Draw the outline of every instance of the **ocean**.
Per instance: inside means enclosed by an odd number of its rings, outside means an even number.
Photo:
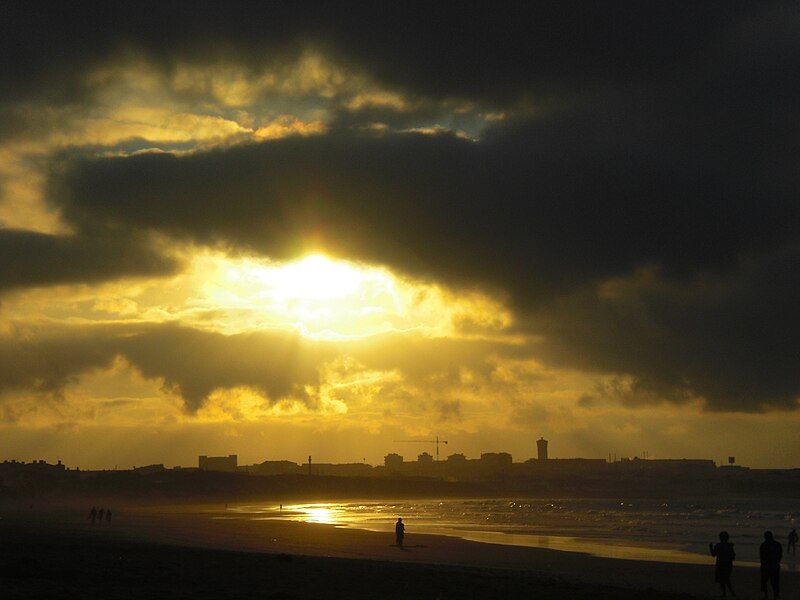
[[[392,534],[397,517],[403,517],[409,542],[414,533],[449,535],[482,542],[537,547],[586,553],[603,557],[674,562],[709,563],[708,544],[717,542],[719,531],[728,530],[737,553],[737,565],[758,564],[758,548],[768,528],[784,546],[786,569],[797,570],[796,560],[786,554],[786,539],[790,530],[800,524],[800,504],[790,501],[757,499],[645,500],[571,498],[567,499],[468,499],[301,503],[284,504],[282,509],[274,503],[237,505],[228,508],[228,518],[283,519],[386,532]]]

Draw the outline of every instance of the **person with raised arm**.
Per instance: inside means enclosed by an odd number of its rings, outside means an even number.
[[[731,577],[733,562],[735,558],[735,554],[733,544],[729,542],[729,534],[725,531],[719,532],[719,543],[715,544],[709,544],[709,549],[712,556],[716,558],[715,567],[715,582],[720,586],[722,597],[726,597],[727,590],[730,590],[731,595],[736,596],[731,584]]]

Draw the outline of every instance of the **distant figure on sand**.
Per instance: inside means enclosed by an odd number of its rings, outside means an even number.
[[[97,517],[97,511],[96,507],[92,506],[89,517],[92,523],[92,525],[94,525]]]
[[[107,523],[110,523],[111,521],[112,513],[110,509],[109,508],[106,512],[106,519]]]
[[[775,541],[771,531],[767,531],[763,534],[765,540],[760,547],[761,577],[761,588],[765,599],[768,598],[767,582],[769,582],[773,590],[773,598],[776,600],[780,597],[780,565],[782,557],[782,547],[780,543]]]
[[[99,524],[102,524],[104,518],[105,510],[106,509],[100,508],[98,514]]]
[[[792,529],[788,537],[787,552],[793,555],[797,554],[796,553],[796,544],[798,540],[798,534],[796,529]]]
[[[405,528],[402,518],[398,518],[395,528],[396,538],[396,545],[401,548],[403,547],[404,532]]]
[[[731,575],[733,563],[735,555],[733,544],[729,542],[729,535],[725,530],[719,533],[720,542],[715,545],[709,544],[710,554],[716,558],[715,569],[715,582],[720,585],[722,597],[726,596],[727,590],[730,590],[732,596],[736,596],[731,585]]]

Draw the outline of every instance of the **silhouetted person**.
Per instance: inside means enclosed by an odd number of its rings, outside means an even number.
[[[96,507],[92,507],[89,517],[92,523],[92,525],[94,525],[97,517],[97,511]]]
[[[102,524],[104,518],[105,510],[106,509],[100,508],[98,513],[99,523],[100,524]]]
[[[796,553],[796,544],[798,540],[798,534],[796,529],[792,529],[788,537],[787,552],[793,555],[797,554]]]
[[[109,523],[111,522],[112,514],[111,510],[109,508],[106,512],[106,519],[107,523]]]
[[[782,547],[780,543],[775,541],[771,531],[767,531],[763,534],[765,540],[760,547],[761,577],[761,587],[765,600],[768,596],[767,587],[768,580],[771,585],[774,599],[780,598],[780,565],[782,557]]]
[[[735,555],[733,544],[729,542],[729,534],[725,531],[721,531],[719,535],[720,542],[715,545],[709,544],[709,549],[712,556],[716,558],[715,569],[715,582],[720,585],[722,596],[726,597],[726,590],[730,590],[732,596],[736,596],[731,585],[731,575],[733,563]]]
[[[396,538],[396,545],[401,548],[403,547],[403,543],[405,526],[402,521],[402,518],[398,518],[395,528]]]

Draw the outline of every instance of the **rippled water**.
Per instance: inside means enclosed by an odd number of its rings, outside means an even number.
[[[282,511],[274,504],[236,506],[228,510],[231,514],[246,518],[287,519],[391,532],[398,516],[403,516],[409,535],[415,532],[451,535],[486,542],[541,547],[586,552],[602,556],[683,562],[708,562],[708,542],[716,542],[719,531],[728,530],[735,545],[739,563],[756,562],[763,531],[769,528],[783,545],[791,528],[800,525],[800,505],[786,501],[743,500],[721,501],[684,501],[571,499],[561,500],[525,499],[517,500],[466,500],[286,504]],[[795,568],[794,558],[787,557],[787,568]]]

